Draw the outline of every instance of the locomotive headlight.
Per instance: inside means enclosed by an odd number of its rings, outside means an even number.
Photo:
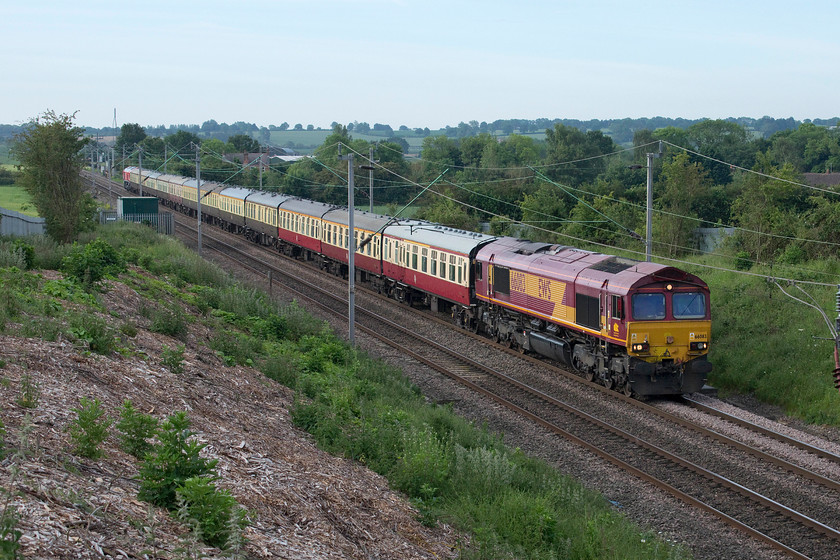
[[[691,342],[690,345],[690,350],[693,351],[703,351],[708,349],[708,343],[706,342]]]
[[[631,346],[631,350],[634,352],[648,352],[649,350],[649,343],[645,342],[643,343],[633,343]]]

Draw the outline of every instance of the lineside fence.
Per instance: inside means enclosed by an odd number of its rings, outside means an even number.
[[[127,214],[120,214],[115,211],[101,211],[99,214],[99,220],[100,224],[107,224],[119,221],[131,222],[144,224],[156,229],[158,233],[169,235],[174,235],[174,222],[172,213]]]

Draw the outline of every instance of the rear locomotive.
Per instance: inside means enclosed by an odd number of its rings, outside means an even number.
[[[630,395],[647,396],[691,393],[701,389],[712,366],[707,360],[711,328],[709,288],[700,278],[676,268],[571,248],[502,237],[480,249],[475,260],[475,295],[480,304],[480,327],[499,341],[554,359],[572,367],[584,377]]]

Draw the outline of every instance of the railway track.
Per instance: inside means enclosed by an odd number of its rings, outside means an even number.
[[[378,314],[359,308],[356,316],[357,328],[507,408],[526,417],[548,430],[578,444],[624,470],[659,487],[693,506],[713,514],[734,527],[796,558],[840,558],[840,514],[836,506],[840,501],[840,485],[837,481],[650,405],[629,399],[593,384],[598,391],[600,404],[588,406],[586,411],[555,398],[543,388],[533,387],[428,338],[418,338],[414,332]],[[241,266],[249,266],[263,276],[269,269],[278,280],[286,275],[285,267],[277,267],[253,256],[257,247],[249,244],[246,251],[235,248],[204,229],[205,247],[227,254]],[[296,291],[296,296],[333,313],[346,316],[346,298],[334,295],[338,291],[303,284],[300,274],[288,274],[288,288]],[[766,429],[738,419],[741,426],[832,463],[840,464],[840,458],[830,452],[776,433],[768,434]],[[635,407],[642,412],[640,420],[628,419],[626,413],[616,420],[612,405],[617,402]],[[665,436],[664,423],[690,434],[679,438]],[[750,475],[745,477],[738,473],[747,462],[751,465]],[[193,228],[182,220],[177,227],[181,233]],[[573,374],[558,369],[558,374],[581,379]],[[724,412],[707,410],[706,414],[724,416]],[[650,418],[657,418],[658,425],[652,430]],[[708,405],[689,403],[699,409]],[[539,361],[539,368],[548,368],[544,362]]]

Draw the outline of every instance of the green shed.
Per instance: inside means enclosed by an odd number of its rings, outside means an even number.
[[[142,215],[154,214],[158,214],[158,199],[154,197],[120,197],[118,201],[118,216],[144,214]]]

